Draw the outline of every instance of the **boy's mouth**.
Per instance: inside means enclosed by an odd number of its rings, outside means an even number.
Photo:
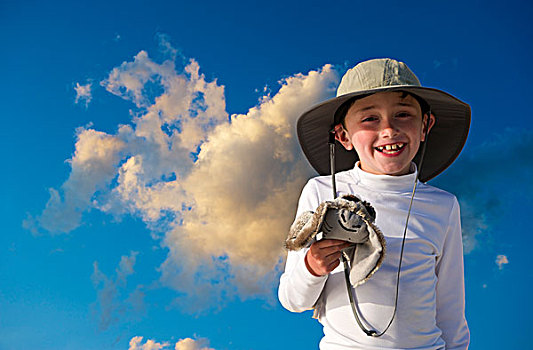
[[[402,151],[402,150],[406,144],[407,143],[399,142],[397,143],[380,146],[375,147],[375,150],[384,154],[389,155],[393,155],[398,153]]]

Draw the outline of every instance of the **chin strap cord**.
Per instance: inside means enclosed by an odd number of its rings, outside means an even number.
[[[395,299],[393,313],[389,322],[383,331],[378,333],[376,330],[370,330],[365,327],[360,319],[355,300],[353,295],[354,291],[350,283],[349,276],[350,267],[348,262],[349,258],[344,250],[341,255],[341,259],[343,263],[345,280],[351,307],[353,313],[356,321],[360,328],[367,336],[374,337],[382,337],[392,324],[396,314],[399,295],[399,286],[402,262],[409,219],[415,194],[422,168],[428,137],[431,112],[429,110],[427,123],[424,127],[424,142],[422,146],[420,161],[418,167],[418,173],[414,183],[404,229],[402,241],[399,261],[397,273]],[[335,188],[334,165],[334,161],[331,161],[331,152],[333,152],[333,160],[334,158],[334,133],[333,136],[333,149],[331,143],[331,132],[330,135],[330,161],[333,179],[333,187]],[[336,190],[334,189],[334,198],[336,195]]]
[[[328,139],[329,148],[330,154],[329,152],[330,164],[330,170],[332,178],[333,199],[336,199],[337,195],[336,187],[335,172],[335,132],[333,128],[329,133],[329,141]]]
[[[361,322],[354,299],[353,294],[352,287],[349,280],[349,272],[350,268],[348,262],[348,258],[345,252],[342,253],[341,258],[344,265],[344,274],[351,307],[356,321],[361,329],[367,336],[376,337],[381,337],[389,328],[393,322],[396,314],[399,294],[399,283],[405,243],[406,236],[411,209],[418,182],[418,179],[415,179],[409,207],[404,229],[397,274],[396,283],[396,287],[394,309],[391,319],[383,331],[378,333],[376,330],[368,330]]]

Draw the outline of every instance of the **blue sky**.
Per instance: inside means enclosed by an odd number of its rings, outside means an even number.
[[[308,107],[331,96],[340,76],[358,61],[376,57],[394,57],[407,63],[425,85],[442,89],[470,103],[473,113],[468,143],[456,163],[431,183],[455,193],[461,202],[464,230],[467,313],[472,338],[471,349],[520,349],[530,345],[523,329],[532,324],[528,317],[533,310],[529,292],[533,279],[526,248],[533,243],[528,219],[532,207],[533,147],[530,88],[533,32],[530,23],[533,8],[528,1],[398,2],[393,1],[279,2],[112,2],[0,2],[2,129],[1,212],[3,227],[0,237],[0,349],[303,349],[316,348],[322,329],[309,313],[291,314],[279,305],[275,295],[283,253],[281,243],[295,210],[295,202],[304,180],[313,174],[300,153],[294,135],[294,120]]]

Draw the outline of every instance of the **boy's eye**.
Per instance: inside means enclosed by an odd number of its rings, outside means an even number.
[[[401,112],[397,114],[396,117],[403,118],[410,117],[411,115],[410,113],[406,112]]]
[[[373,116],[366,116],[368,117],[364,117],[362,120],[362,122],[367,122],[376,121],[377,119],[377,117]]]

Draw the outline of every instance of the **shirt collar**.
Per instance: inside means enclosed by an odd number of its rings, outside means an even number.
[[[356,183],[373,190],[392,192],[411,192],[418,174],[416,164],[412,162],[411,165],[409,174],[397,176],[385,175],[377,175],[363,171],[360,167],[360,162],[358,161],[350,172]]]

